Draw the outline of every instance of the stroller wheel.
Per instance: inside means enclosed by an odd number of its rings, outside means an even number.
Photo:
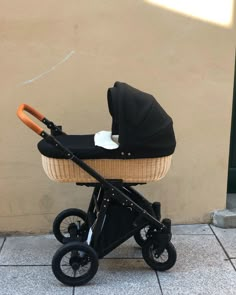
[[[84,243],[74,241],[67,244],[58,249],[54,255],[52,261],[52,269],[55,276],[59,281],[66,285],[73,286],[77,286],[82,285],[86,283],[92,279],[96,273],[98,268],[98,258],[97,254],[93,248]]]
[[[164,271],[169,269],[174,266],[175,262],[176,262],[177,256],[176,250],[172,243],[170,242],[169,242],[163,252],[158,246],[157,242],[152,239],[148,239],[145,243],[142,248],[142,254],[145,261],[152,269],[159,271]]]
[[[57,215],[53,223],[53,231],[54,235],[58,241],[64,244],[76,239],[83,242],[87,239],[88,228],[86,222],[87,215],[83,210],[75,208],[71,208],[69,209],[63,210],[62,212]]]
[[[143,228],[138,232],[134,234],[134,238],[137,244],[141,247],[143,246],[147,239],[147,234],[150,228],[149,224],[148,226],[147,226]]]

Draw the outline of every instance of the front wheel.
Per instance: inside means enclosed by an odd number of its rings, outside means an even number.
[[[159,271],[165,271],[173,267],[176,261],[177,257],[176,249],[175,248],[171,242],[169,242],[164,250],[160,249],[160,247],[156,241],[152,239],[148,239],[145,243],[142,248],[142,254],[145,261],[152,269]]]
[[[98,269],[98,258],[97,254],[93,248],[89,246],[85,243],[74,241],[62,246],[62,247],[57,250],[52,260],[52,269],[55,276],[59,281],[66,285],[73,286],[78,286],[82,285],[86,283],[92,279],[96,273]]]

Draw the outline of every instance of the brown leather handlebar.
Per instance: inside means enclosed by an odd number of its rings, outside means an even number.
[[[36,110],[30,106],[26,104],[21,104],[18,108],[17,112],[17,116],[19,117],[22,122],[35,132],[40,135],[44,130],[38,125],[29,118],[24,112],[25,111],[29,113],[40,121],[41,121],[46,117],[44,116]]]

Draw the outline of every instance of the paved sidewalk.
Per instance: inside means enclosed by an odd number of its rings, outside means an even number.
[[[222,229],[207,225],[178,225],[173,227],[173,243],[176,247],[178,256],[176,264],[171,270],[163,273],[151,270],[143,260],[140,248],[136,244],[132,238],[99,262],[99,269],[94,278],[85,286],[73,288],[62,285],[53,275],[51,269],[51,259],[56,250],[60,245],[52,235],[13,237],[0,237],[0,295],[7,295],[40,295],[76,295],[83,294],[134,295],[143,294],[154,295],[203,295],[208,294],[225,295],[236,294],[236,229]]]

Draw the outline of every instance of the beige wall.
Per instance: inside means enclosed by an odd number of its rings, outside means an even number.
[[[49,231],[54,217],[60,210],[70,207],[87,207],[91,192],[89,188],[77,187],[72,184],[58,184],[49,180],[43,172],[39,153],[36,146],[39,138],[28,129],[16,118],[15,113],[18,105],[23,102],[29,103],[57,123],[61,123],[67,132],[77,134],[88,133],[110,128],[111,121],[106,104],[106,90],[117,80],[126,82],[140,89],[154,94],[162,105],[173,118],[177,140],[177,147],[170,172],[162,181],[139,187],[149,200],[158,200],[162,202],[163,216],[172,218],[174,223],[196,223],[209,221],[209,214],[212,210],[225,207],[227,172],[232,96],[235,41],[236,31],[234,22],[227,27],[213,24],[156,6],[142,0],[102,1],[64,1],[52,0],[43,2],[26,0],[20,1],[0,1],[0,56],[1,122],[0,140],[1,144],[0,163],[0,231],[45,232]]]

